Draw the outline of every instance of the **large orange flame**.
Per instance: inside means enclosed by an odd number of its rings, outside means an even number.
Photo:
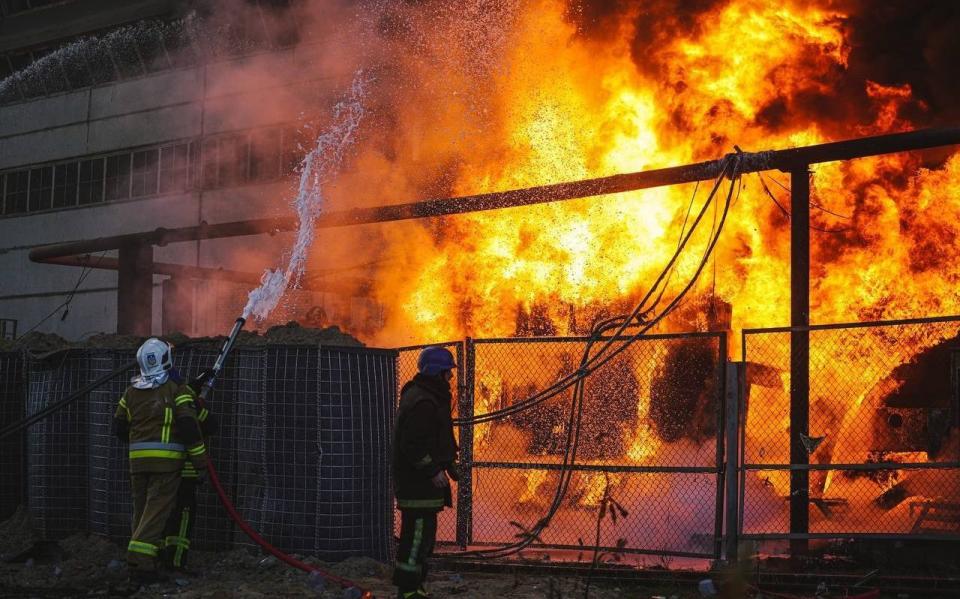
[[[720,157],[738,145],[746,151],[788,147],[911,128],[938,121],[907,82],[860,80],[851,88],[849,15],[835,2],[726,1],[686,17],[689,22],[638,44],[636,26],[644,5],[623,11],[598,34],[585,35],[561,0],[514,3],[487,18],[477,11],[469,20],[447,13],[429,18],[408,15],[416,43],[387,45],[396,71],[384,84],[392,118],[383,131],[361,147],[353,172],[333,195],[340,204],[471,194],[623,173]],[[400,345],[475,336],[508,336],[521,333],[520,317],[547,322],[532,332],[564,335],[582,332],[597,313],[622,311],[644,292],[675,250],[696,186],[690,185],[448,218],[436,222],[391,224],[345,239],[348,255],[387,258],[372,275],[372,294],[386,309],[384,325],[366,336],[373,344]],[[899,154],[815,166],[813,174],[811,322],[818,323],[960,313],[957,261],[960,250],[960,153],[929,156]],[[733,306],[732,329],[789,325],[789,176],[775,172],[745,176],[710,267],[693,292],[719,298]],[[839,347],[824,370],[856,380],[862,394],[879,383],[888,372],[872,366],[885,346]],[[767,457],[784,461],[782,438],[789,425],[783,404],[772,404],[750,412],[747,442],[780,447]],[[834,418],[813,422],[811,434],[840,436],[856,418],[864,398],[814,396]],[[649,399],[641,398],[626,458],[643,465],[655,455],[661,443],[646,424]],[[709,218],[675,268],[668,297],[693,275],[708,239]],[[488,372],[480,374],[484,406],[493,407],[507,382]],[[540,472],[527,479],[521,503],[532,501],[548,476]],[[826,444],[823,450],[862,460],[863,446]],[[788,492],[788,475],[771,473],[767,482],[781,497]],[[583,482],[585,502],[595,504],[599,482],[588,477]],[[913,339],[913,353],[944,338]],[[834,90],[842,83],[863,101],[853,102]],[[692,205],[695,211],[706,195],[702,185]],[[772,384],[786,397],[786,379]],[[481,444],[491,431],[483,427],[476,435]]]
[[[560,1],[545,0],[523,5],[484,54],[487,71],[450,70],[449,60],[471,62],[463,22],[440,23],[404,65],[420,85],[403,87],[389,157],[377,143],[363,148],[356,164],[368,181],[349,186],[351,203],[363,190],[404,200],[430,193],[461,195],[627,172],[721,156],[737,144],[746,150],[786,147],[911,127],[900,109],[912,99],[910,86],[861,82],[872,111],[845,131],[824,131],[815,118],[788,118],[795,97],[827,91],[845,67],[849,51],[841,13],[815,6],[754,0],[722,3],[695,27],[656,49],[656,74],[638,67],[629,19],[601,40],[579,35]],[[466,336],[499,336],[515,334],[517,313],[543,307],[558,334],[573,333],[571,313],[629,302],[644,290],[675,248],[694,186],[684,186],[451,218],[427,227],[412,223],[381,227],[381,256],[391,260],[374,274],[374,295],[387,309],[386,324],[370,341],[394,345]],[[951,312],[960,306],[952,269],[942,267],[958,252],[956,228],[944,214],[956,214],[957,158],[938,171],[919,170],[917,157],[895,155],[817,166],[813,177],[814,207],[812,320],[820,322]],[[734,306],[733,328],[787,324],[789,222],[764,191],[758,176],[747,176],[715,256],[716,267],[698,291],[710,289]],[[693,273],[707,236],[704,232],[678,265],[673,291]],[[766,184],[789,210],[789,194],[777,185],[789,183],[781,173],[767,173]],[[355,252],[369,253],[370,239],[365,232]],[[432,171],[441,181],[439,186],[424,179]]]

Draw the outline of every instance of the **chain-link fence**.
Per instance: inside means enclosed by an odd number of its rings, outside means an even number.
[[[744,538],[844,538],[906,535],[931,538],[960,536],[960,442],[958,438],[960,355],[960,317],[942,318],[743,331],[743,343],[746,374],[742,391],[743,411],[741,434],[741,487],[740,522]],[[808,342],[809,385],[791,379],[791,355],[802,355]]]
[[[605,552],[713,557],[719,554],[722,522],[723,407],[726,340],[724,333],[644,336],[588,377],[583,395],[575,464],[563,466],[574,396],[571,389],[509,417],[461,430],[461,440],[469,430],[469,442],[461,441],[460,512],[465,545],[492,546],[511,543],[522,537],[550,509],[564,468],[573,471],[568,489],[552,522],[531,547],[574,550],[583,554],[595,545],[601,508],[611,498],[624,509],[616,520],[604,518],[600,521],[599,546]],[[466,341],[465,387],[472,401],[461,403],[461,413],[482,414],[514,405],[579,368],[587,338],[510,338]],[[610,350],[618,349],[624,341],[612,341]]]
[[[960,531],[960,323],[960,317],[744,331],[739,451],[739,528],[742,538],[914,537],[956,539]],[[462,470],[453,508],[440,514],[440,544],[468,547],[497,546],[517,541],[548,511],[565,468],[573,474],[556,516],[531,547],[572,550],[587,559],[595,543],[601,506],[612,498],[625,510],[600,522],[599,546],[606,552],[714,557],[719,555],[723,518],[725,457],[723,444],[726,337],[722,333],[644,336],[588,377],[583,394],[575,464],[563,466],[574,398],[570,388],[535,406],[491,422],[457,427]],[[394,526],[389,465],[394,402],[402,385],[414,376],[421,345],[396,351],[291,346],[238,348],[222,377],[211,406],[222,432],[209,441],[225,486],[242,514],[276,544],[293,551],[387,555]],[[25,496],[40,534],[50,538],[86,529],[121,539],[129,534],[129,488],[125,448],[113,435],[109,425],[127,378],[118,376],[69,407],[3,441],[3,508],[6,514]],[[578,369],[586,338],[509,338],[440,343],[456,355],[453,416],[468,417],[512,406]],[[73,349],[36,359],[20,354],[0,354],[0,406],[6,423],[37,411],[133,359],[133,350]],[[222,549],[246,541],[224,517],[212,492],[200,492],[197,545]],[[216,349],[196,347],[175,352],[178,368],[189,376],[214,360]],[[808,345],[809,385],[791,385],[791,357],[800,342]]]

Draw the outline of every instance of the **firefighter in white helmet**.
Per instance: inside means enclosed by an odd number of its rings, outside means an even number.
[[[172,347],[161,339],[151,338],[143,343],[136,354],[141,373],[134,378],[120,400],[114,418],[117,437],[129,443],[129,451],[133,508],[132,531],[127,557],[132,583],[143,583],[158,579],[158,556],[164,544],[164,528],[177,499],[182,470],[187,459],[199,473],[206,470],[206,451],[197,418],[195,392],[189,386],[178,383],[172,375]]]

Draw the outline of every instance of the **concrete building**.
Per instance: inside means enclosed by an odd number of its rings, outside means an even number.
[[[252,17],[219,38],[204,33],[202,6],[168,0],[0,0],[0,278],[0,317],[7,337],[34,329],[74,340],[99,332],[118,332],[156,334],[178,330],[194,335],[222,333],[239,312],[250,284],[209,277],[209,271],[174,277],[139,272],[139,281],[148,281],[147,319],[131,324],[116,270],[34,263],[28,257],[30,250],[44,244],[288,214],[292,172],[302,156],[297,123],[290,110],[238,111],[230,107],[266,105],[285,95],[294,106],[303,88],[341,90],[340,83],[309,78],[315,46],[298,39],[296,31],[276,28],[275,20],[254,18],[284,3],[246,1]],[[289,232],[268,236],[189,241],[154,248],[152,259],[159,263],[217,269],[241,268],[252,274],[275,264],[292,237]],[[376,308],[335,294],[301,292],[294,302],[299,313],[342,322],[349,312]],[[277,74],[267,86],[235,75],[241,68]],[[111,251],[91,254],[88,264],[99,267],[128,258]],[[247,247],[243,264],[236,263],[236,248]]]

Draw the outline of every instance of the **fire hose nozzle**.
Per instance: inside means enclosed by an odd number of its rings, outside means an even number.
[[[211,371],[211,375],[205,382],[203,388],[199,394],[201,400],[205,400],[211,391],[219,374],[222,369],[229,354],[239,334],[246,322],[246,318],[240,316],[235,322],[230,334],[225,341],[219,353],[216,361]]]

